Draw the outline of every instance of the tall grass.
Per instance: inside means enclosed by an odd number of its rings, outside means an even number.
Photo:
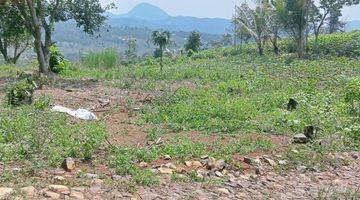
[[[119,65],[120,61],[119,53],[113,48],[109,48],[99,52],[91,52],[82,57],[82,63],[85,67],[94,68],[107,69],[114,68]]]

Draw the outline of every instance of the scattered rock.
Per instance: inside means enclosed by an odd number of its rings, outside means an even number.
[[[70,190],[67,186],[61,185],[49,185],[48,188],[50,191],[63,194],[70,194]]]
[[[168,163],[164,165],[165,167],[176,170],[176,166],[172,163]]]
[[[55,199],[60,199],[61,195],[57,193],[50,191],[45,191],[43,195],[48,198]]]
[[[71,172],[75,171],[76,166],[75,161],[73,158],[69,157],[67,158],[63,161],[62,166],[67,172]]]
[[[158,171],[162,174],[172,174],[173,173],[173,169],[163,167],[159,167],[161,168],[158,168]]]
[[[84,194],[83,193],[78,191],[72,190],[70,194],[70,196],[72,199],[81,200],[85,199]]]
[[[241,192],[236,194],[236,198],[242,200],[248,199],[247,195],[246,194],[246,193]]]
[[[13,173],[16,174],[20,172],[21,170],[21,168],[16,167],[12,169]]]
[[[273,167],[277,166],[277,163],[273,160],[269,158],[264,158],[265,162],[269,164],[269,165]]]
[[[94,195],[99,193],[101,190],[101,186],[95,185],[97,186],[93,186],[89,188],[89,192]]]
[[[278,160],[278,163],[281,165],[287,165],[289,163],[285,160]]]
[[[0,187],[0,198],[1,200],[6,199],[11,195],[11,192],[12,194],[14,190],[12,188],[4,187]]]
[[[302,173],[306,171],[307,169],[307,167],[302,165],[300,165],[296,167],[297,171],[301,172]]]
[[[140,168],[147,168],[148,167],[148,163],[144,162],[140,162],[139,165]]]
[[[171,157],[168,155],[164,155],[164,160],[171,160]]]
[[[95,174],[87,173],[86,176],[87,178],[92,179],[98,179],[99,177],[99,175]]]
[[[103,184],[104,181],[100,179],[96,178],[92,180],[92,184],[95,185],[99,185]]]
[[[210,157],[207,162],[207,168],[210,170],[215,171],[219,171],[223,170],[226,166],[226,165],[225,161],[221,159],[222,160],[216,160],[215,158],[211,157]]]
[[[187,167],[195,167],[199,168],[203,167],[202,163],[198,161],[186,161],[185,164]]]
[[[100,99],[98,100],[99,102],[102,107],[106,106],[110,104],[110,100],[108,99]]]
[[[55,176],[54,179],[54,181],[59,183],[59,182],[63,183],[66,179],[64,177],[60,176]]]
[[[252,158],[248,157],[244,157],[243,160],[246,164],[252,165],[254,162]]]
[[[257,175],[261,175],[262,173],[262,169],[259,167],[255,167],[255,172]]]
[[[140,107],[139,107],[134,107],[133,110],[137,112],[142,110],[141,109]]]
[[[31,186],[27,186],[29,187],[24,187],[19,190],[26,195],[28,197],[33,197],[35,195],[36,191],[35,187]]]
[[[217,191],[218,192],[222,194],[229,195],[230,195],[230,191],[228,189],[224,188],[218,188]]]
[[[296,134],[293,139],[294,139],[294,142],[297,143],[307,143],[309,141],[306,135],[304,134]]]
[[[358,159],[359,158],[359,154],[356,152],[350,152],[350,156],[354,159]]]
[[[215,174],[217,177],[224,177],[224,176],[220,171],[216,171]]]

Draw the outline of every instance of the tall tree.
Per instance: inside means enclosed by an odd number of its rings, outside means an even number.
[[[222,37],[222,42],[224,46],[230,46],[232,43],[232,35],[229,33],[225,33],[227,34],[223,34]]]
[[[16,7],[28,32],[34,37],[34,44],[39,64],[39,73],[49,74],[50,48],[53,42],[52,37],[55,25],[56,22],[65,21],[72,19],[76,22],[78,27],[82,27],[85,33],[92,34],[101,27],[106,18],[106,17],[102,15],[105,11],[101,6],[99,0],[11,0],[12,4]]]
[[[153,44],[158,46],[159,47],[161,71],[163,71],[163,57],[164,51],[167,45],[169,45],[171,43],[170,38],[171,36],[169,31],[154,31],[152,34],[152,42]]]
[[[135,39],[129,39],[127,42],[127,48],[124,53],[127,59],[128,60],[132,60],[132,59],[136,58],[137,54],[136,56],[137,48],[137,40]]]
[[[255,9],[251,9],[248,4],[244,3],[239,6],[236,7],[234,18],[235,22],[239,24],[247,30],[249,34],[251,34],[257,44],[259,55],[264,55],[263,48],[267,35],[267,30],[266,23],[268,16],[264,8],[261,3],[258,3]]]
[[[296,42],[297,46],[297,52],[299,58],[305,58],[306,54],[307,42],[307,33],[308,23],[309,11],[311,3],[311,0],[273,0],[272,3],[277,12],[278,18],[282,24],[284,28],[295,42]]]
[[[325,7],[328,11],[329,17],[327,18],[328,24],[329,34],[339,31],[342,25],[342,21],[341,23],[340,18],[342,15],[342,10],[344,6],[348,6],[355,5],[360,3],[360,0],[320,0],[321,6]]]
[[[5,3],[0,5],[0,53],[3,55],[5,62],[10,63],[16,64],[16,63],[22,54],[27,48],[30,42],[30,37],[25,28],[22,22],[22,20],[15,7],[13,5],[3,2]],[[13,50],[12,54],[11,56],[9,50]]]
[[[185,50],[188,52],[190,50],[194,51],[192,52],[197,52],[199,51],[202,44],[201,41],[201,34],[199,32],[195,31],[194,31],[190,33],[188,39],[187,38],[187,43],[185,45]]]

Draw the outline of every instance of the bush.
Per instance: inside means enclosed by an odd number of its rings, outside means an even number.
[[[357,101],[360,101],[360,77],[356,77],[356,78],[351,79],[347,85],[346,90],[345,99],[347,103],[353,103]]]
[[[58,74],[68,69],[69,67],[69,63],[64,57],[61,53],[57,46],[56,45],[52,45],[50,49],[50,71],[54,72],[54,73]]]
[[[106,49],[100,52],[91,52],[86,55],[83,57],[82,58],[82,62],[86,67],[93,68],[107,68],[105,69],[115,68],[120,62],[120,60],[118,52],[117,53],[116,49],[110,48],[108,49]]]
[[[187,52],[187,56],[190,57],[195,53],[192,49],[189,49]]]
[[[320,35],[318,39],[317,44],[314,37],[309,37],[308,44],[308,52],[310,56],[314,55],[318,55],[325,56],[323,55],[334,56],[338,56],[353,57],[355,58],[360,56],[360,31],[354,31],[349,33],[340,33],[334,34]],[[295,53],[297,49],[297,45],[293,40],[289,39],[286,39],[279,41],[279,46],[282,51],[288,53]],[[268,51],[272,51],[269,48]]]
[[[17,83],[9,87],[6,96],[7,104],[13,106],[17,106],[23,104],[31,104],[32,100],[33,93],[37,86],[35,82],[28,79],[25,79]]]

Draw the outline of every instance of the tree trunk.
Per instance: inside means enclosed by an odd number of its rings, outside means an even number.
[[[9,60],[8,56],[7,47],[8,49],[7,44],[7,43],[5,39],[4,40],[3,42],[0,37],[0,51],[4,58],[5,62],[8,62],[8,58]]]
[[[34,37],[34,43],[38,61],[39,65],[39,73],[42,73],[47,75],[49,72],[49,59],[47,59],[51,56],[47,55],[50,53],[46,50],[48,49],[47,44],[43,45],[42,40],[42,26],[40,20],[37,15],[34,3],[32,0],[27,0],[27,4],[30,12],[31,14],[31,23],[33,27],[30,27],[34,29],[32,29],[32,33]]]
[[[300,31],[297,43],[298,43],[297,54],[298,52],[298,57],[302,59],[305,58],[306,54],[306,37],[304,31]]]
[[[273,34],[271,41],[273,46],[274,53],[277,55],[281,54],[280,53],[280,52],[277,41],[278,41],[278,36],[277,34]]]
[[[161,73],[163,70],[163,48],[164,47],[160,46],[160,53],[161,53],[160,57],[161,61],[160,60],[161,69]]]
[[[263,42],[259,41],[257,43],[258,48],[258,52],[260,56],[263,56],[264,55],[262,43]]]

